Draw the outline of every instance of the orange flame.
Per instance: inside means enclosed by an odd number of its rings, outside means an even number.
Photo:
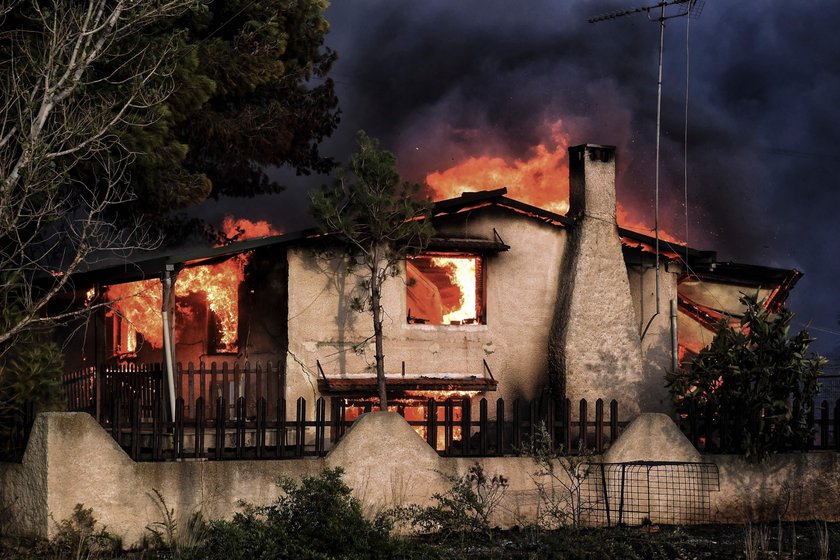
[[[253,221],[242,218],[237,219],[227,214],[223,220],[222,228],[227,238],[231,241],[241,241],[280,234],[281,232],[277,230],[267,221]]]
[[[550,125],[553,148],[541,143],[532,149],[533,154],[530,159],[509,162],[502,158],[485,155],[470,158],[459,164],[443,171],[436,171],[426,176],[426,181],[440,199],[454,198],[466,191],[477,191],[505,187],[512,198],[564,215],[568,210],[568,176],[569,172],[567,152],[569,145],[569,136],[563,129],[562,121],[558,121]]]
[[[128,326],[127,332],[128,336],[126,345],[116,350],[123,352],[136,352],[136,334],[141,333],[145,342],[156,348],[162,348],[162,321],[160,312],[162,307],[161,290],[161,283],[157,280],[144,280],[128,283],[115,285],[107,287],[104,295],[108,299],[113,301],[109,314],[117,314]]]
[[[452,283],[460,289],[460,298],[459,305],[443,316],[443,324],[459,324],[465,322],[473,322],[477,321],[476,288],[476,258],[462,258],[436,257],[431,260],[435,265],[446,269]]]
[[[560,214],[566,214],[569,209],[569,175],[568,158],[569,136],[564,130],[562,121],[558,120],[550,125],[553,148],[541,143],[531,149],[530,159],[508,161],[502,158],[485,155],[470,158],[448,169],[431,173],[426,176],[426,182],[433,190],[438,200],[458,197],[464,192],[485,190],[506,187],[511,198]],[[655,232],[648,224],[634,216],[621,203],[617,203],[617,225],[648,235],[653,236]],[[661,239],[680,244],[684,243],[677,237],[665,231],[660,226],[659,235]]]
[[[249,254],[240,254],[220,263],[186,268],[179,272],[175,285],[175,298],[197,293],[205,294],[208,307],[215,316],[220,336],[218,352],[233,352],[237,351],[238,321],[238,289],[244,278],[244,270],[249,258]],[[160,280],[154,279],[110,286],[106,289],[106,296],[113,301],[111,313],[117,313],[128,325],[128,343],[118,351],[122,352],[135,352],[136,333],[142,334],[144,341],[155,348],[163,347],[161,310],[162,306],[162,290]],[[240,241],[279,233],[266,221],[253,222],[246,219],[236,219],[226,215],[223,224],[223,230],[227,239]],[[179,319],[187,321],[191,319],[179,308]]]

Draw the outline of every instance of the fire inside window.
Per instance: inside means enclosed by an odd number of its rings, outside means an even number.
[[[406,268],[407,278],[407,323],[441,325],[454,325],[483,324],[485,320],[483,296],[484,272],[484,263],[482,257],[474,254],[462,254],[444,253],[440,254],[426,253],[407,260]]]

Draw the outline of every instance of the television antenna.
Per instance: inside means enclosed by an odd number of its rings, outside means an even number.
[[[642,340],[653,321],[660,313],[660,246],[659,223],[660,146],[661,134],[661,110],[665,22],[670,19],[687,16],[691,19],[695,19],[699,17],[705,4],[705,0],[662,0],[656,4],[613,11],[588,19],[588,23],[598,23],[612,20],[640,13],[645,13],[649,21],[659,23],[658,77],[657,86],[656,146],[655,153],[655,253],[656,257],[655,272],[655,311],[641,335]]]

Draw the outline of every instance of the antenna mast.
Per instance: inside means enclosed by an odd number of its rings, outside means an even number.
[[[654,219],[655,241],[655,311],[641,335],[642,340],[653,321],[660,313],[660,247],[659,224],[659,198],[660,164],[661,114],[661,108],[663,73],[664,35],[666,20],[688,15],[694,18],[699,17],[706,0],[663,0],[656,4],[609,12],[589,19],[588,23],[597,23],[620,18],[639,13],[646,13],[649,21],[659,23],[658,79],[657,84],[656,148],[655,153],[655,215]],[[657,9],[659,16],[651,16]]]

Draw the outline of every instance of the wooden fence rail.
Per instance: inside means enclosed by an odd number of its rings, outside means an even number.
[[[245,396],[238,397],[232,404],[222,395],[209,404],[201,395],[190,408],[182,397],[177,398],[175,420],[167,421],[167,411],[161,398],[156,397],[150,409],[144,410],[143,397],[138,395],[127,403],[118,398],[114,399],[104,425],[115,439],[136,461],[153,461],[194,459],[224,460],[243,459],[286,459],[324,456],[338,441],[353,422],[347,418],[344,399],[318,399],[311,410],[306,400],[300,397],[292,405],[281,398],[272,403],[260,396],[252,411]],[[619,436],[618,403],[612,400],[609,407],[609,418],[605,419],[603,401],[596,401],[594,420],[587,415],[588,403],[582,400],[578,406],[579,416],[573,419],[572,404],[569,400],[555,402],[547,399],[530,401],[514,400],[508,416],[503,399],[496,400],[495,413],[491,418],[487,399],[478,400],[478,418],[472,418],[473,402],[468,399],[448,400],[441,403],[431,399],[427,402],[427,420],[409,422],[440,455],[472,457],[514,455],[528,452],[530,445],[545,434],[544,443],[558,452],[574,454],[585,450],[599,453]],[[194,418],[188,415],[187,410],[195,410]]]
[[[254,417],[258,400],[264,398],[270,407],[269,414],[277,412],[273,409],[285,385],[281,368],[268,362],[264,368],[261,364],[244,366],[212,363],[208,366],[203,363],[196,367],[191,363],[186,366],[178,365],[175,379],[176,393],[188,404],[183,413],[186,419],[196,419],[199,412],[195,405],[199,397],[203,397],[205,406],[201,413],[205,419],[216,419],[216,412],[222,412],[229,420],[236,416],[234,405],[240,397],[244,398],[247,414]],[[101,422],[111,423],[112,403],[117,399],[124,404],[139,398],[139,410],[143,419],[151,420],[156,400],[163,397],[165,384],[164,371],[160,364],[120,364],[86,368],[65,374],[63,381],[67,410],[89,412]],[[219,409],[214,404],[219,397],[225,397],[228,408]]]

